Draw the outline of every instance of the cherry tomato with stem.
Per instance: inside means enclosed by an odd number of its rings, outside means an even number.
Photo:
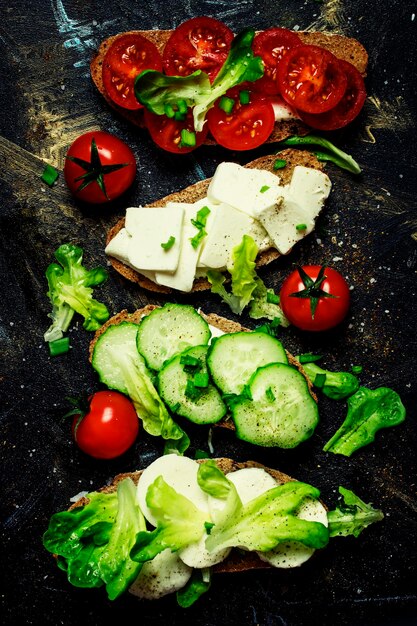
[[[119,457],[133,445],[139,432],[139,420],[133,404],[127,397],[117,391],[98,391],[89,397],[88,401],[70,399],[75,408],[66,415],[74,415],[72,427],[74,439],[80,449],[88,455],[98,459],[111,459]]]
[[[114,104],[129,110],[138,110],[144,106],[135,98],[134,84],[136,77],[144,70],[149,69],[162,71],[162,58],[156,46],[150,41],[138,33],[127,33],[116,38],[107,51],[103,60],[102,71],[102,78],[105,91]]]
[[[280,293],[280,305],[289,322],[301,330],[310,331],[324,331],[332,328],[341,323],[348,313],[350,302],[350,291],[347,282],[339,272],[331,268],[318,265],[306,265],[297,267],[284,281]]]
[[[81,201],[94,204],[101,204],[114,200],[124,193],[132,184],[136,175],[136,161],[133,153],[129,146],[117,137],[104,131],[90,131],[78,137],[72,144],[67,152],[64,170],[64,178],[72,194]]]
[[[278,66],[282,59],[291,48],[302,44],[301,40],[297,34],[284,28],[278,28],[272,27],[256,34],[252,46],[254,54],[262,58],[264,65],[264,76],[253,83],[253,89],[268,95],[275,95],[279,93],[279,87],[277,81],[277,72]]]

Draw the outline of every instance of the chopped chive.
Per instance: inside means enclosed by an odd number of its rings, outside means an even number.
[[[241,92],[240,90],[239,96],[240,104],[245,105],[249,104],[250,100],[250,92],[247,90],[242,90]]]
[[[200,388],[196,387],[193,381],[189,379],[187,382],[185,390],[185,395],[188,399],[192,400],[196,400],[200,397],[202,393]]]
[[[166,251],[170,250],[173,246],[176,240],[177,239],[173,236],[170,236],[167,242],[163,243],[160,244],[162,248]]]
[[[182,99],[181,99],[177,101],[178,112],[183,115],[186,115],[188,108],[186,100]]]
[[[267,303],[275,304],[279,304],[279,296],[272,292],[268,290],[266,296]]]
[[[196,133],[192,131],[189,131],[185,128],[181,130],[181,136],[180,147],[195,147],[196,145]]]
[[[201,388],[205,388],[208,386],[209,382],[209,378],[208,373],[201,372],[197,373],[196,373],[193,379],[193,382],[195,386]]]
[[[269,402],[274,402],[275,400],[275,396],[270,386],[269,388],[267,388],[265,393],[266,395],[266,397]]]
[[[186,365],[194,367],[198,366],[200,362],[199,359],[190,355],[184,355],[180,357],[180,364],[182,365]]]
[[[355,374],[359,374],[363,371],[363,367],[359,365],[355,365],[357,366],[352,366],[351,371]]]
[[[197,249],[200,243],[204,238],[207,234],[207,233],[205,229],[201,229],[194,237],[190,239],[191,244],[194,249]]]
[[[171,411],[174,413],[178,413],[177,412],[180,407],[180,403],[178,402],[171,407]]]
[[[45,167],[41,176],[41,180],[49,186],[52,187],[58,178],[59,177],[59,173],[57,169],[50,165],[48,163]]]
[[[167,104],[164,105],[164,111],[165,115],[169,118],[174,118],[175,114],[175,110],[172,105],[167,103]]]
[[[274,163],[273,168],[275,170],[281,169],[285,167],[287,163],[287,161],[283,159],[276,159]]]
[[[207,533],[209,536],[211,533],[211,531],[215,524],[212,522],[206,522],[208,521],[204,522],[204,526]]]
[[[312,363],[317,361],[321,359],[323,357],[320,355],[315,355],[311,353],[307,353],[299,355],[298,360],[300,364],[307,363]]]
[[[65,353],[69,351],[70,344],[69,341],[69,337],[62,337],[62,338],[49,342],[49,350],[51,356],[57,356]]]
[[[190,239],[191,244],[194,249],[197,249],[199,245],[202,240],[207,234],[205,227],[210,210],[208,206],[204,206],[196,213],[195,219],[191,219],[192,225],[196,227],[198,231],[196,235]]]
[[[226,114],[230,114],[232,111],[235,103],[234,99],[230,98],[226,96],[222,96],[220,99],[219,104],[219,108],[225,112]]]
[[[326,374],[320,373],[316,374],[316,375],[313,383],[316,388],[321,389],[325,384],[326,378]]]
[[[186,114],[182,113],[178,111],[175,111],[174,116],[174,120],[179,121],[184,121],[186,118]]]
[[[302,224],[298,224],[296,225],[296,229],[298,232],[305,231],[307,229],[307,225],[303,223]]]
[[[264,193],[271,188],[267,185],[265,185],[261,187],[260,192],[260,193]]]

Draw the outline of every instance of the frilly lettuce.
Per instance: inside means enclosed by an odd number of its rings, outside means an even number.
[[[362,530],[371,524],[382,520],[384,516],[381,510],[374,509],[371,505],[364,502],[350,490],[344,488],[340,486],[339,493],[343,496],[344,502],[338,505],[335,510],[329,511],[327,515],[329,524],[329,533],[331,537],[352,535],[358,537]]]

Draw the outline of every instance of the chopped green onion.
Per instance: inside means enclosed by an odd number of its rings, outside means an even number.
[[[355,374],[359,374],[363,371],[363,367],[358,365],[354,366],[352,366],[351,371]]]
[[[176,112],[174,108],[171,104],[167,103],[164,106],[164,111],[165,115],[169,118],[174,118]]]
[[[275,400],[275,396],[270,386],[269,388],[267,388],[265,393],[266,395],[266,397],[269,402],[274,402]]]
[[[206,230],[205,229],[201,229],[194,237],[190,239],[191,244],[194,249],[197,249],[201,241],[207,234]]]
[[[177,413],[177,412],[180,407],[180,403],[178,402],[170,408],[173,413]]]
[[[51,356],[57,356],[65,353],[69,351],[70,344],[69,341],[69,337],[62,337],[62,338],[49,342],[49,348]]]
[[[300,224],[296,225],[296,230],[300,232],[301,231],[305,231],[307,229],[307,225],[303,223],[304,224]]]
[[[240,90],[239,96],[240,104],[245,105],[249,104],[250,100],[250,92],[247,90],[242,90],[241,92]]]
[[[197,213],[195,219],[191,219],[191,224],[198,229],[198,233],[194,237],[190,238],[191,245],[196,250],[202,240],[207,234],[205,227],[210,210],[208,206],[203,206]]]
[[[265,185],[261,187],[260,192],[261,193],[265,193],[270,187],[267,185]]]
[[[170,236],[167,242],[163,243],[160,244],[162,248],[166,251],[170,250],[173,246],[176,240],[177,239],[173,236]]]
[[[180,147],[195,147],[196,145],[196,133],[192,131],[189,131],[185,128],[181,130],[181,136]]]
[[[178,111],[176,111],[174,115],[174,120],[179,121],[184,121],[186,118],[186,114],[182,113]]]
[[[283,159],[276,159],[273,166],[273,169],[276,170],[284,168],[287,164],[287,161]]]
[[[182,365],[186,365],[194,367],[198,366],[200,363],[199,359],[190,355],[184,355],[180,357],[180,364]]]
[[[208,521],[204,522],[204,526],[206,531],[209,536],[211,532],[211,530],[215,524],[212,522],[206,522]]]
[[[316,388],[321,389],[325,384],[326,378],[326,374],[320,373],[316,374],[316,375],[313,383]]]
[[[315,362],[321,359],[323,357],[320,355],[315,355],[311,353],[307,353],[299,355],[298,360],[300,364],[306,363],[310,363]]]
[[[279,304],[280,301],[279,296],[272,292],[268,290],[266,296],[267,303],[275,304]]]
[[[226,114],[230,114],[232,111],[235,103],[234,99],[230,98],[226,96],[222,96],[220,99],[219,104],[219,108],[225,112]]]
[[[193,381],[189,379],[187,382],[185,392],[185,396],[191,400],[196,400],[201,396],[202,392],[198,387],[196,387]]]
[[[196,373],[193,379],[193,382],[195,386],[201,388],[205,388],[208,386],[209,382],[209,378],[208,373],[201,372],[197,373]]]
[[[179,99],[177,103],[178,111],[181,114],[186,116],[188,108],[186,100],[182,99]]]
[[[57,169],[52,166],[48,164],[45,167],[41,176],[41,180],[49,186],[53,186],[59,176],[59,173]]]

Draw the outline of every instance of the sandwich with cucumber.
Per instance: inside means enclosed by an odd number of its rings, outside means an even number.
[[[109,599],[114,600],[127,591],[144,600],[155,600],[169,594],[176,594],[177,602],[184,608],[190,606],[208,589],[213,575],[240,572],[256,568],[298,568],[336,537],[351,535],[357,536],[370,524],[383,519],[383,513],[363,501],[349,489],[339,487],[340,498],[331,511],[322,501],[317,488],[255,462],[239,463],[227,458],[195,460],[174,453],[157,458],[143,470],[117,476],[110,485],[81,497],[70,509],[53,515],[43,538],[44,547],[55,556],[59,567],[67,574],[69,582],[77,587],[90,588],[105,587]]]

